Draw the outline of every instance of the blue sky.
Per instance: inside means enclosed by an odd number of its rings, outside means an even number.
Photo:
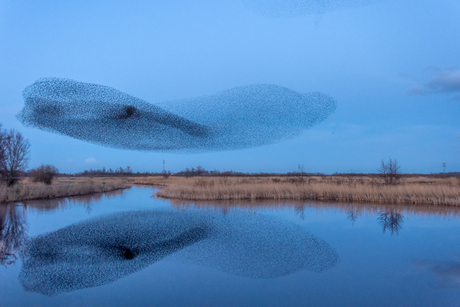
[[[200,165],[207,169],[231,170],[247,172],[281,172],[296,171],[299,163],[309,172],[376,172],[381,159],[397,158],[404,172],[440,172],[445,161],[447,171],[460,171],[460,55],[460,2],[452,0],[385,0],[349,7],[334,7],[321,13],[299,12],[280,19],[257,13],[242,1],[217,0],[137,1],[38,1],[0,0],[0,121],[5,127],[20,130],[31,142],[30,167],[53,163],[61,172],[76,172],[91,168],[113,168],[130,166],[135,171],[161,171],[163,158],[172,172]],[[337,102],[337,110],[325,121],[291,140],[271,145],[241,150],[186,154],[129,151],[103,147],[67,137],[22,126],[15,116],[23,107],[22,90],[41,77],[57,77],[110,86],[154,104],[164,101],[208,95],[238,86],[267,83],[286,87],[302,93],[318,91],[333,97]]]

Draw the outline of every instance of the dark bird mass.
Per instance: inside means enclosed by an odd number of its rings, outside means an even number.
[[[239,213],[230,215],[214,214],[210,212],[169,211],[139,211],[118,213],[78,223],[32,239],[27,244],[22,255],[23,265],[19,275],[19,279],[25,290],[52,296],[60,293],[107,284],[140,270],[166,257],[172,261],[176,261],[211,267],[230,274],[252,278],[275,278],[291,274],[300,270],[322,272],[329,269],[337,264],[339,257],[335,250],[326,243],[307,232],[298,225],[268,216]]]
[[[226,150],[246,148],[274,143],[297,136],[304,130],[326,119],[336,109],[336,102],[330,97],[321,93],[301,94],[281,86],[260,84],[238,87],[208,96],[160,103],[154,105],[110,87],[58,78],[48,78],[38,80],[23,91],[25,104],[23,110],[16,116],[24,125],[64,135],[103,146],[133,150],[182,151],[203,151]]]

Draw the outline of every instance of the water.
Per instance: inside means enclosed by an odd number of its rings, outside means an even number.
[[[162,200],[151,197],[155,190],[148,187],[134,187],[127,190],[86,197],[0,206],[0,221],[4,227],[0,245],[3,251],[0,269],[0,306],[117,306],[122,305],[255,306],[460,306],[460,210],[453,208],[439,208],[293,202],[189,202]]]

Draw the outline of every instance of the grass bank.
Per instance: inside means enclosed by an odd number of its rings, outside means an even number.
[[[80,177],[76,178],[60,177],[55,179],[51,185],[47,185],[40,183],[34,183],[28,179],[24,180],[12,187],[0,186],[0,203],[20,202],[24,201],[35,200],[49,199],[87,195],[97,193],[102,193],[126,188],[131,186],[126,180],[115,178],[88,178]]]
[[[306,200],[363,203],[449,206],[460,206],[460,181],[459,177],[443,178],[417,177],[404,177],[398,185],[385,185],[379,179],[365,176],[342,177],[338,176],[309,176],[307,177],[203,177],[186,178],[171,177],[167,179],[156,177],[143,179],[143,184],[164,185],[157,193],[156,197],[187,200],[254,200],[261,199],[284,200]]]

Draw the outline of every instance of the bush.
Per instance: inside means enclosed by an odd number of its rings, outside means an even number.
[[[41,165],[40,167],[31,170],[31,175],[33,183],[34,182],[42,182],[46,184],[51,184],[54,178],[59,172],[57,168],[51,165]]]
[[[383,181],[387,184],[396,184],[400,182],[401,176],[400,166],[397,161],[396,159],[391,159],[391,158],[385,163],[382,159],[381,164],[381,165],[378,171],[379,171],[380,176],[385,180]]]

